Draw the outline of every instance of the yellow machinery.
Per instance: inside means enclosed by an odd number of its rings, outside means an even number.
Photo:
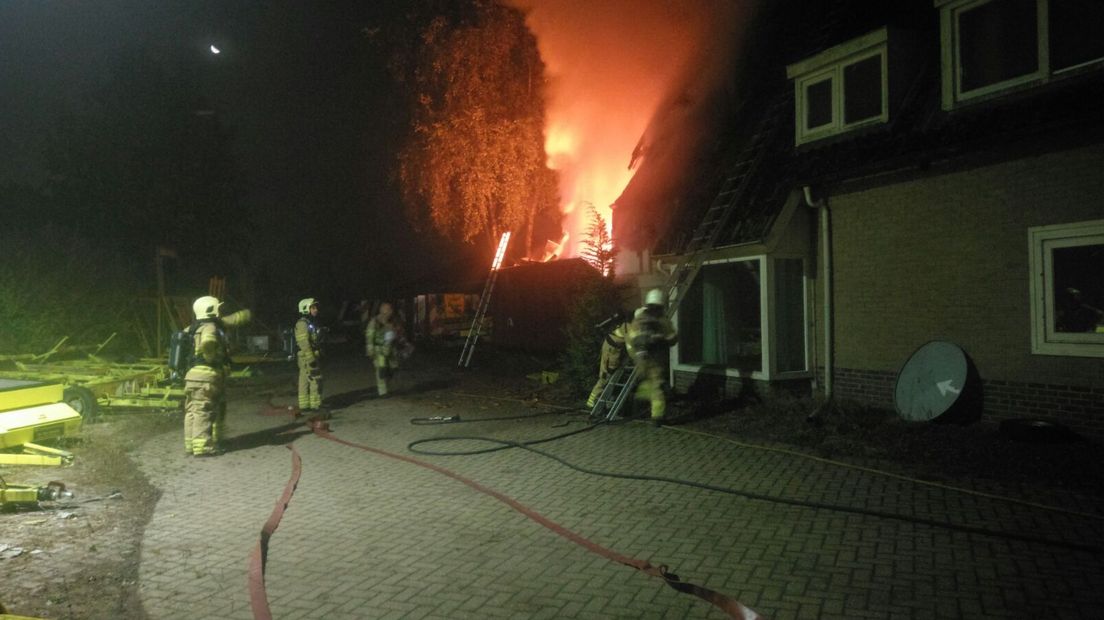
[[[19,504],[36,504],[41,501],[53,501],[73,498],[72,492],[66,490],[65,485],[56,481],[51,482],[44,486],[11,485],[6,483],[0,476],[0,507]]]
[[[0,378],[0,450],[22,448],[23,454],[0,452],[0,464],[58,465],[72,461],[72,455],[65,451],[40,445],[36,442],[54,440],[79,435],[82,420],[80,414],[63,401],[64,389],[62,385],[32,381],[5,379]]]

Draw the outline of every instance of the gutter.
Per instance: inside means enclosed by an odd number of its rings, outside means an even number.
[[[817,421],[831,405],[833,397],[833,372],[834,362],[832,282],[830,211],[823,195],[814,201],[810,186],[803,186],[803,193],[806,206],[819,210],[821,257],[824,298],[823,305],[824,355],[824,403],[808,416],[808,421]]]

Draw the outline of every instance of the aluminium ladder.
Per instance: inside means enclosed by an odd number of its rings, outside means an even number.
[[[624,405],[637,381],[638,377],[638,370],[626,356],[626,360],[612,373],[606,385],[603,389],[590,413],[591,420],[596,421],[603,418],[606,422],[611,422],[617,419],[617,415]]]
[[[785,115],[787,98],[781,94],[775,96],[730,170],[717,194],[699,222],[679,261],[662,286],[668,301],[665,311],[667,319],[671,319],[703,266],[705,254],[716,245],[731,218],[747,195],[752,182]],[[640,378],[636,366],[623,366],[614,373],[591,413],[592,417],[604,416],[606,421],[614,421]]]
[[[510,236],[510,232],[504,232],[499,244],[473,319],[472,325],[462,350],[457,367],[468,368],[481,331],[497,278],[498,272],[501,265]]]

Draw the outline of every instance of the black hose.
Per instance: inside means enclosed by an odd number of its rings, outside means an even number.
[[[540,439],[521,442],[478,436],[464,436],[429,438],[417,440],[408,444],[408,450],[418,454],[440,456],[462,456],[482,454],[513,448],[520,448],[554,460],[574,470],[591,475],[631,480],[663,482],[713,491],[767,502],[862,515],[894,520],[980,535],[1032,543],[1036,543],[1092,553],[1098,555],[1104,553],[1104,549],[1097,545],[1070,542],[967,525],[876,510],[773,496],[737,489],[669,477],[608,472],[578,466],[562,458],[531,446],[560,439],[594,429],[599,423],[577,430]],[[449,452],[438,452],[416,449],[420,445],[433,442],[457,440],[482,441],[501,445],[496,447],[478,450]]]
[[[459,416],[443,416],[423,417],[413,418],[409,420],[412,425],[433,425],[482,422],[508,420],[529,419],[553,414],[562,415],[563,411],[547,411],[538,413],[512,416],[508,416],[485,418],[467,419],[463,419]]]

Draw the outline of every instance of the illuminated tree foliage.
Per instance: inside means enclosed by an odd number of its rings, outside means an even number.
[[[580,256],[605,276],[613,276],[617,251],[607,222],[591,203],[583,203],[587,205],[590,220]]]
[[[420,28],[418,43],[393,65],[412,92],[411,133],[399,156],[399,178],[408,212],[416,227],[428,225],[447,237],[468,242],[482,241],[493,245],[502,232],[509,230],[529,245],[536,217],[557,207],[556,174],[546,167],[543,146],[544,105],[542,87],[543,68],[534,39],[525,27],[522,14],[491,1],[475,0],[467,10],[435,15]]]

